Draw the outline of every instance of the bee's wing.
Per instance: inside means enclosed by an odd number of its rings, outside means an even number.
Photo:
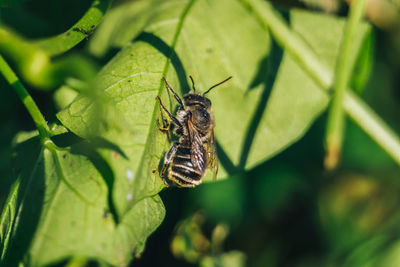
[[[187,122],[190,141],[191,150],[190,153],[191,162],[192,162],[194,168],[202,172],[204,172],[206,165],[205,157],[204,156],[206,152],[203,146],[203,142],[198,132],[193,125],[190,119]]]
[[[205,145],[206,149],[207,161],[207,166],[212,170],[213,174],[213,179],[215,182],[218,171],[219,165],[218,161],[218,157],[216,148],[216,144],[215,140],[214,133],[215,132],[211,131],[210,135]]]

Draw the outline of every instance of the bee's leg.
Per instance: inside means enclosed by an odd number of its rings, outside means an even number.
[[[157,119],[157,121],[158,127],[160,131],[167,134],[167,138],[170,139],[169,131],[170,129],[170,124],[166,118],[164,118],[164,116],[161,110],[160,111],[161,122],[162,120],[161,124],[159,119]]]
[[[183,108],[184,106],[182,101],[179,96],[178,96],[172,88],[168,83],[164,77],[162,79],[164,82],[167,88],[168,89],[169,89],[175,98],[178,102],[181,107]]]
[[[160,105],[166,113],[170,118],[178,127],[182,127],[182,125],[178,120],[178,119],[171,114],[165,107],[162,103],[162,102],[159,96],[158,95],[156,99],[160,102],[159,103]]]
[[[167,181],[164,177],[161,177],[163,182],[167,188],[170,186]]]
[[[161,177],[164,183],[168,188],[169,186],[169,185],[165,179],[165,177],[164,179],[165,173],[169,165],[172,161],[173,158],[176,153],[179,143],[175,142],[173,142],[169,150],[166,154],[164,160],[164,164],[163,168],[161,172]]]

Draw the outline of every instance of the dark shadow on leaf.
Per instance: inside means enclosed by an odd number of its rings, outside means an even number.
[[[241,152],[241,155],[239,163],[239,168],[244,169],[250,152],[251,146],[255,136],[259,124],[262,118],[268,100],[276,78],[278,69],[282,59],[283,54],[283,50],[273,41],[271,44],[271,49],[269,55],[264,59],[260,63],[259,70],[252,82],[249,88],[249,90],[253,87],[261,83],[260,81],[260,77],[264,77],[263,84],[264,82],[264,89],[249,127],[247,131]]]
[[[59,135],[53,136],[52,139],[55,144],[61,147],[71,147],[71,153],[76,154],[83,155],[87,157],[92,163],[100,173],[106,183],[108,190],[108,202],[109,208],[115,222],[118,223],[119,219],[113,199],[112,195],[114,183],[114,174],[111,168],[107,162],[101,156],[95,149],[104,148],[109,149],[117,153],[125,159],[129,159],[128,158],[121,148],[113,143],[101,137],[96,137],[86,140],[78,136],[71,132],[67,132]]]
[[[72,132],[67,132],[65,133],[64,133],[51,137],[51,139],[58,147],[65,148],[81,142],[85,140]]]
[[[142,32],[134,41],[142,41],[147,43],[153,46],[159,51],[166,57],[170,59],[173,66],[178,76],[179,82],[182,89],[182,93],[185,94],[190,91],[190,87],[187,81],[187,77],[188,77],[184,68],[182,62],[176,52],[166,43],[162,39],[155,35],[147,32]],[[233,163],[225,152],[222,148],[217,141],[217,147],[219,160],[222,166],[225,168],[229,175],[234,174],[238,169]],[[162,164],[163,158],[162,158],[159,165],[159,171]]]
[[[115,222],[117,225],[119,222],[119,218],[113,199],[113,188],[115,179],[113,171],[109,165],[95,149],[97,149],[90,142],[85,141],[71,147],[71,153],[86,156],[100,173],[107,185],[108,189],[108,195],[107,199],[109,208]]]
[[[70,260],[68,257],[67,259],[63,259],[54,263],[53,263],[45,266],[48,267],[62,267],[67,266],[67,265]]]
[[[82,142],[86,140],[85,139],[80,137],[72,132],[67,132],[51,137],[52,141],[59,147],[66,148]],[[120,147],[106,139],[99,136],[94,136],[96,137],[91,138],[88,140],[92,146],[93,147],[97,149],[98,148],[102,148],[109,149],[116,152],[125,159],[129,159],[125,153],[124,153]]]
[[[188,77],[184,68],[182,62],[176,52],[166,43],[162,39],[155,35],[151,33],[146,32],[142,32],[134,41],[141,41],[145,42],[149,44],[155,48],[160,52],[167,58],[169,58],[178,76],[179,81],[182,92],[182,94],[187,94],[190,90],[187,80]]]
[[[86,263],[85,261],[84,265],[75,264],[71,263],[77,258],[72,257],[70,258],[66,258],[58,261],[45,266],[48,267],[57,267],[74,266],[78,266],[76,265],[87,267],[92,267],[109,266],[104,262],[103,262],[99,259],[85,259]]]
[[[21,181],[18,190],[18,197],[15,209],[16,213],[16,217],[11,219],[11,234],[8,244],[0,243],[0,251],[6,250],[3,261],[0,264],[0,266],[17,266],[23,259],[30,246],[38,225],[44,203],[45,185],[44,179],[45,175],[44,170],[45,170],[42,146],[38,137],[34,137],[17,145],[14,150],[15,156],[12,163],[13,172]]]
[[[234,164],[225,151],[219,143],[220,142],[216,141],[216,145],[217,149],[219,163],[222,165],[228,174],[228,176],[230,176],[238,172],[239,170]]]
[[[96,149],[100,148],[104,148],[112,150],[116,152],[120,155],[125,159],[128,160],[128,158],[126,154],[116,145],[108,140],[101,137],[94,137],[89,140],[90,144],[96,148]]]
[[[247,89],[247,92],[255,88],[259,85],[266,82],[266,74],[268,73],[270,64],[270,56],[268,55],[263,58],[260,63],[259,66],[257,73],[253,79],[250,85]],[[273,52],[272,48],[271,47],[271,57]]]

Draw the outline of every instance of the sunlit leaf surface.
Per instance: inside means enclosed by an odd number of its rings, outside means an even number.
[[[271,40],[267,29],[261,27],[254,15],[238,1],[177,0],[136,2],[119,7],[107,17],[90,45],[92,53],[100,55],[112,47],[122,48],[102,69],[92,86],[93,90],[84,92],[73,100],[60,94],[57,101],[60,107],[68,106],[56,116],[63,125],[81,138],[74,145],[66,144],[68,150],[61,151],[43,147],[35,136],[26,136],[18,142],[15,161],[17,182],[13,186],[0,220],[1,259],[10,266],[22,260],[29,265],[38,266],[63,260],[71,256],[81,255],[102,260],[117,266],[124,266],[141,250],[148,235],[158,227],[164,216],[164,207],[157,194],[164,186],[158,174],[171,140],[159,129],[163,116],[155,99],[158,95],[173,114],[178,104],[164,87],[161,78],[165,77],[173,88],[182,96],[190,90],[189,74],[194,77],[197,90],[201,92],[231,75],[233,79],[212,91],[208,96],[212,100],[216,126],[215,130],[220,161],[219,180],[251,168],[264,162],[302,137],[318,115],[326,108],[329,98],[298,65],[294,59],[283,51]],[[334,69],[344,23],[342,19],[294,10],[288,14],[293,30],[303,38],[327,66]],[[356,52],[370,29],[366,25],[357,35]],[[211,180],[208,173],[204,180]]]
[[[118,225],[109,207],[107,182],[104,173],[97,166],[99,158],[94,155],[87,156],[85,151],[80,148],[72,147],[71,152],[61,151],[56,151],[42,147],[37,137],[33,137],[24,141],[17,146],[15,171],[19,174],[18,179],[6,204],[1,220],[0,234],[2,247],[0,247],[3,266],[16,266],[18,262],[23,261],[29,266],[41,266],[63,260],[75,255],[102,260],[116,266],[125,266],[135,255],[143,250],[145,241],[148,235],[156,229],[164,217],[164,206],[158,196],[148,197],[136,203],[120,220]],[[129,200],[131,196],[126,194],[125,198]]]
[[[144,18],[142,13],[127,13],[134,7],[126,6],[126,12],[120,7],[105,20],[104,27],[100,29],[91,46],[100,45],[97,39],[106,40],[108,45],[119,46],[128,43],[103,69],[97,80],[98,90],[105,100],[101,104],[86,96],[79,97],[70,107],[58,114],[60,121],[73,132],[85,138],[100,136],[117,145],[127,157],[114,162],[110,156],[110,163],[117,177],[117,192],[114,197],[131,190],[136,199],[159,192],[163,185],[154,169],[160,166],[163,156],[169,145],[166,135],[157,130],[160,117],[160,109],[155,99],[158,94],[172,111],[176,109],[176,101],[167,92],[160,80],[164,75],[174,89],[182,95],[190,90],[189,75],[194,77],[197,89],[201,91],[231,75],[233,79],[208,95],[212,101],[216,124],[215,128],[222,168],[219,173],[219,179],[243,169],[248,169],[263,162],[301,137],[316,117],[326,108],[328,98],[297,64],[295,60],[271,43],[268,32],[259,25],[253,15],[240,3],[232,1],[180,1],[155,2],[151,5],[141,3],[137,10],[152,8],[149,17]],[[304,38],[327,65],[334,66],[344,22],[337,18],[318,15],[300,11],[292,11],[290,17],[294,29]],[[132,20],[138,15],[144,31],[133,29],[126,31],[123,22]],[[134,174],[133,188],[128,188],[124,178],[128,165]],[[367,30],[365,26],[356,42],[360,43]],[[316,23],[320,26],[316,30],[308,25]],[[115,26],[112,36],[107,25]]]

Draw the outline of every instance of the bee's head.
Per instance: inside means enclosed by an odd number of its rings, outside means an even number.
[[[206,91],[202,94],[197,93],[195,87],[194,81],[191,75],[190,77],[192,84],[193,91],[190,93],[185,95],[184,98],[184,105],[187,106],[197,105],[201,105],[208,109],[209,108],[211,107],[211,102],[205,95],[209,93],[212,89],[222,84],[232,78],[232,76],[229,77],[221,82],[218,83],[212,86]]]
[[[198,105],[201,106],[202,106],[207,109],[207,108],[211,107],[211,101],[206,97],[200,94],[194,93],[189,93],[184,96],[183,100],[185,107],[189,107]]]
[[[190,111],[191,120],[192,122],[198,130],[207,131],[213,123],[213,120],[209,111],[203,107],[199,105],[195,105],[197,106],[191,107],[189,113]]]
[[[194,124],[197,129],[204,131],[208,130],[209,128],[213,126],[213,120],[211,112],[211,102],[205,95],[211,91],[214,88],[227,81],[233,77],[229,77],[221,82],[216,84],[208,89],[207,91],[202,94],[197,93],[195,87],[193,79],[191,76],[189,76],[192,82],[193,91],[190,93],[185,95],[183,100],[185,108],[190,114],[192,123]]]
[[[208,129],[212,123],[212,119],[210,115],[211,109],[211,101],[204,96],[196,93],[190,93],[185,95],[183,101],[185,106],[185,110],[190,114],[190,118],[195,127],[200,130],[204,130],[204,131]]]

